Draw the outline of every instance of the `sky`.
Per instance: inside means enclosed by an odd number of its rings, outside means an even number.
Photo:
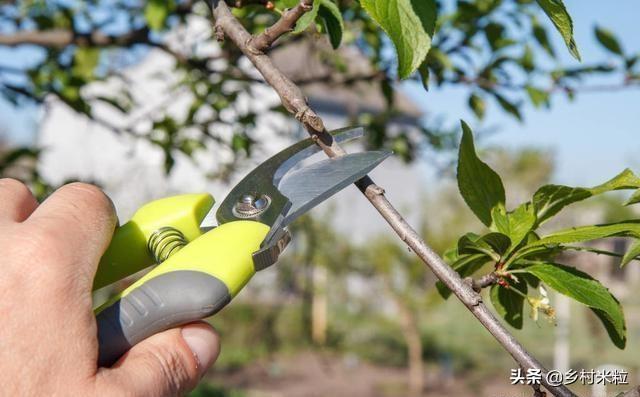
[[[622,91],[598,93],[582,93],[571,103],[562,95],[554,95],[551,109],[536,110],[529,104],[524,110],[525,123],[520,123],[492,105],[485,120],[480,124],[466,106],[467,90],[458,88],[432,89],[428,94],[416,85],[407,89],[418,105],[428,114],[445,115],[447,120],[465,119],[476,128],[487,128],[497,131],[483,143],[511,147],[534,146],[554,152],[556,162],[555,182],[576,185],[595,185],[613,176],[626,167],[631,167],[640,173],[640,88],[629,89]],[[637,17],[640,13],[640,0],[599,1],[595,0],[564,0],[574,20],[575,37],[585,63],[597,62],[609,56],[596,42],[592,30],[596,23],[614,31],[628,53],[640,52],[640,24]],[[17,144],[27,144],[33,141],[41,113],[34,106],[18,109],[0,100],[0,136],[4,135]],[[555,31],[550,30],[554,45],[564,65],[579,65],[569,55],[559,35]],[[0,54],[0,59],[10,61],[3,50]]]
[[[495,104],[489,106],[485,120],[480,124],[467,107],[468,90],[457,87],[431,90],[425,94],[421,86],[407,87],[410,94],[425,112],[436,115],[443,114],[449,119],[464,119],[477,129],[483,128],[496,129],[497,133],[492,134],[484,143],[512,147],[533,146],[552,151],[555,155],[556,169],[554,180],[558,183],[587,186],[601,183],[628,167],[640,173],[640,87],[622,91],[599,93],[580,93],[573,102],[569,102],[564,95],[554,95],[551,110],[539,110],[528,104],[523,113],[525,122],[521,123],[497,109]],[[614,31],[627,53],[640,53],[640,47],[640,0],[599,1],[595,0],[564,0],[574,22],[574,32],[584,63],[592,63],[606,60],[609,55],[595,40],[593,29],[596,24]],[[552,29],[548,31],[562,64],[578,66],[579,62],[571,58],[559,34]]]

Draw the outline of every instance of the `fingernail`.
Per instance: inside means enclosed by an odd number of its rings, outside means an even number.
[[[182,328],[181,333],[183,338],[191,350],[198,363],[198,369],[203,375],[216,359],[219,353],[219,346],[218,337],[210,326],[205,324],[192,324]]]

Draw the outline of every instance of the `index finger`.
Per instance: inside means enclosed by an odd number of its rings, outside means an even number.
[[[111,240],[117,221],[115,211],[111,200],[98,188],[92,185],[80,183],[73,183],[61,187],[42,203],[24,223],[34,229],[36,233],[44,233],[44,246],[54,252],[53,256],[58,258],[52,260],[58,266],[71,266],[73,272],[83,272],[90,289],[98,262],[106,249]]]
[[[34,211],[38,204],[30,190],[22,183],[17,180],[8,178],[0,178],[0,222],[23,222]]]

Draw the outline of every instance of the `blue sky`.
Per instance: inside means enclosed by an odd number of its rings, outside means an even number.
[[[628,166],[640,172],[640,89],[600,93],[581,93],[573,103],[561,95],[554,96],[551,110],[537,110],[529,105],[524,110],[525,122],[521,124],[506,115],[492,105],[485,120],[481,123],[477,122],[466,106],[467,91],[459,88],[434,89],[425,94],[420,87],[413,87],[408,90],[423,109],[430,114],[446,116],[447,120],[465,119],[478,128],[489,128],[497,130],[485,143],[516,147],[532,145],[553,151],[556,157],[557,169],[555,178],[557,182],[578,185],[590,185],[599,183]],[[596,42],[593,35],[593,27],[597,23],[614,31],[620,39],[627,52],[640,52],[640,24],[637,19],[640,14],[640,2],[633,0],[598,1],[594,0],[564,0],[574,20],[575,35],[585,63],[597,62],[609,56]],[[4,122],[0,129],[0,134],[8,135],[13,142],[23,144],[31,142],[37,129],[38,112],[34,106],[18,110],[0,100],[0,116]],[[557,53],[561,56],[563,65],[579,65],[568,54],[558,34],[551,31]],[[12,61],[4,52],[0,57],[7,61]]]
[[[556,160],[556,182],[577,185],[595,185],[613,176],[626,167],[630,167],[640,173],[640,88],[621,91],[600,93],[580,93],[573,102],[569,102],[564,95],[554,95],[551,110],[538,110],[529,105],[524,110],[525,123],[520,123],[506,115],[492,103],[482,124],[478,123],[466,105],[468,90],[460,88],[433,89],[425,94],[420,87],[409,87],[410,94],[428,114],[444,114],[449,119],[465,119],[477,128],[495,128],[498,132],[487,139],[485,143],[517,147],[530,145],[554,151]],[[564,0],[574,20],[575,37],[581,52],[584,64],[606,60],[609,55],[594,39],[593,29],[596,23],[615,32],[627,53],[640,53],[640,2],[635,0],[598,1],[594,0]],[[554,30],[550,30],[556,51],[564,65],[579,65],[578,61],[572,59],[560,37]]]

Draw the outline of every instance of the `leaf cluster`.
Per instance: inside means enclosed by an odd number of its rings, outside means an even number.
[[[622,259],[621,266],[625,265],[640,255],[640,220],[630,219],[608,224],[578,226],[542,234],[539,228],[558,214],[567,206],[609,192],[619,190],[630,190],[635,191],[624,205],[636,204],[640,199],[640,178],[628,169],[602,184],[594,187],[574,187],[550,184],[540,187],[529,201],[520,204],[511,210],[507,208],[505,190],[499,175],[477,156],[472,132],[466,123],[462,122],[463,133],[460,145],[457,177],[460,193],[469,208],[490,231],[482,235],[470,233],[461,236],[456,247],[447,252],[445,258],[462,277],[471,276],[488,263],[492,263],[497,282],[491,286],[490,299],[498,312],[511,325],[520,329],[523,325],[523,310],[526,302],[533,309],[532,317],[536,318],[539,309],[553,320],[554,313],[543,288],[538,296],[531,294],[541,283],[589,307],[602,322],[614,344],[620,348],[624,348],[626,341],[626,331],[622,307],[608,289],[584,272],[558,262],[558,256],[561,252],[576,250],[616,256],[616,253],[595,249],[581,244],[612,237],[626,237],[636,240]],[[448,296],[449,292],[441,283],[438,287],[443,296]]]

